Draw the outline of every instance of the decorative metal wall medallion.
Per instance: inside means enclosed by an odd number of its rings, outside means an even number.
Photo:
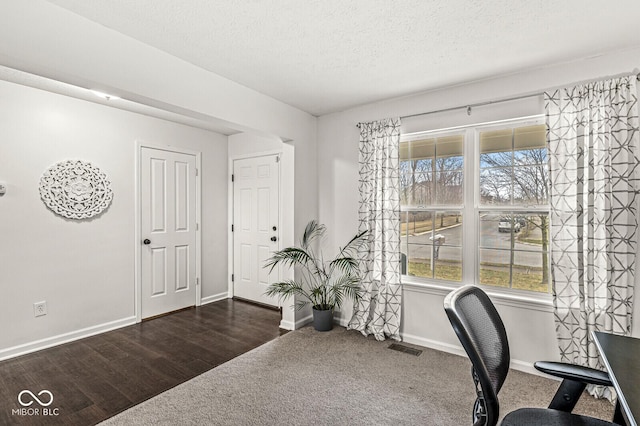
[[[110,182],[105,173],[91,163],[78,160],[68,160],[53,165],[41,176],[39,189],[42,200],[54,213],[70,219],[85,219],[93,217],[103,212],[111,203],[113,196]]]

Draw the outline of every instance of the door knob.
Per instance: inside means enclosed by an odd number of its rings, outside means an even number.
[[[148,239],[144,239],[143,242],[143,244],[148,245],[152,242]]]
[[[271,239],[271,241],[275,242],[276,240],[277,242],[277,237],[276,236],[272,236]]]

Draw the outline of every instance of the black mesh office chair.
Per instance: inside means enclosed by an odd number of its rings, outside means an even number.
[[[472,374],[476,387],[477,398],[473,408],[473,426],[495,426],[499,418],[499,405],[498,394],[508,374],[510,359],[509,348],[505,328],[497,311],[486,293],[477,286],[466,286],[455,290],[446,296],[444,303],[446,313],[457,335],[472,363]],[[572,414],[571,411],[588,383],[611,386],[612,384],[607,373],[589,368],[557,362],[535,362],[535,367],[539,370],[563,379],[561,385],[548,408],[522,408],[507,414],[502,421],[501,426],[547,425],[575,425],[602,426],[615,424],[590,417]],[[613,421],[623,425],[621,411],[617,406]]]

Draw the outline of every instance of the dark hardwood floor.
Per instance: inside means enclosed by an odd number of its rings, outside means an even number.
[[[194,377],[279,336],[282,332],[278,327],[280,319],[279,312],[244,302],[227,299],[197,308],[188,309],[131,326],[8,360],[0,362],[0,424],[93,425],[126,409]],[[23,394],[23,403],[34,402],[24,410],[39,410],[37,415],[24,411],[20,414],[17,410],[23,408],[18,402],[18,394],[27,389],[37,396],[39,391],[48,390],[53,396],[53,402],[47,407],[42,407],[28,394]],[[37,397],[44,403],[48,403],[49,397],[46,393]]]

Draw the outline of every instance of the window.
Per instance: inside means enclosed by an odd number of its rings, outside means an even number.
[[[464,194],[463,190],[464,170],[464,132],[449,134],[436,134],[427,138],[401,142],[400,153],[401,238],[404,257],[409,261],[404,263],[403,272],[419,277],[460,282],[462,278],[462,233]]]
[[[548,161],[545,126],[541,118],[530,118],[463,128],[447,132],[437,131],[403,136],[400,146],[401,228],[403,273],[423,280],[473,283],[510,289],[549,293],[549,240]]]

